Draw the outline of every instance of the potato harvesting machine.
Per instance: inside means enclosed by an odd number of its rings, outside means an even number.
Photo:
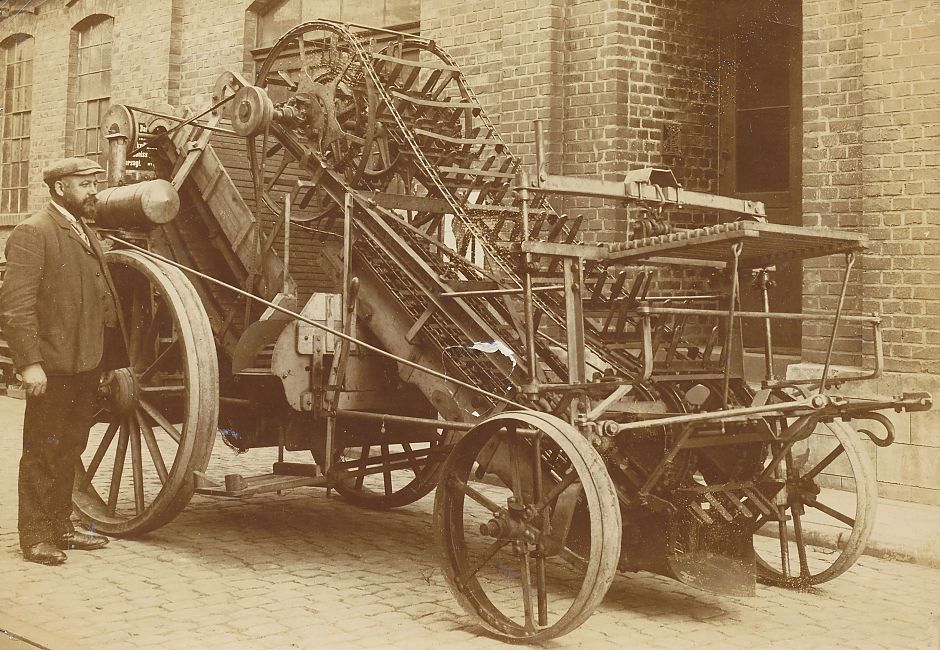
[[[434,527],[444,577],[461,605],[488,633],[508,641],[537,641],[565,634],[588,619],[619,572],[652,571],[719,594],[753,594],[755,581],[801,589],[844,573],[861,554],[872,527],[877,490],[867,444],[890,445],[894,432],[883,410],[923,410],[932,404],[928,394],[907,394],[885,401],[847,397],[835,389],[881,371],[879,318],[845,313],[844,300],[853,262],[865,246],[862,234],[768,223],[761,203],[685,190],[667,168],[638,169],[615,181],[549,174],[540,127],[535,130],[535,167],[530,174],[501,138],[454,60],[433,41],[414,35],[320,20],[292,28],[271,48],[252,83],[235,72],[220,77],[205,111],[184,114],[113,105],[101,124],[110,146],[109,188],[100,192],[96,231],[111,244],[106,263],[120,304],[120,331],[110,347],[120,359],[102,384],[102,401],[74,490],[75,509],[95,529],[117,536],[137,536],[172,521],[196,493],[236,497],[302,487],[330,488],[357,507],[379,509],[406,506],[435,490]],[[773,311],[767,291],[776,265],[825,255],[846,259],[838,308],[826,314]],[[772,325],[817,320],[831,327],[829,354],[817,377],[785,380],[775,373]],[[273,466],[267,475],[213,474],[207,466],[216,437],[238,451],[269,447]],[[555,212],[550,199],[626,215],[618,242],[584,243],[581,218]],[[830,359],[841,328],[865,330],[874,368],[835,373]],[[752,386],[744,378],[746,329],[763,339],[764,376]],[[823,524],[841,529],[839,548],[819,554],[811,533]],[[146,160],[159,178],[130,184],[125,171]],[[742,307],[743,292],[762,297],[756,310]]]

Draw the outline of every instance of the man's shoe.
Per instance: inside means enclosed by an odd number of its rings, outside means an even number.
[[[108,544],[109,538],[95,534],[76,531],[72,531],[61,536],[57,542],[58,549],[67,550],[94,550],[99,549]]]
[[[23,550],[24,559],[28,561],[46,565],[59,565],[66,561],[68,556],[49,542],[40,542]]]

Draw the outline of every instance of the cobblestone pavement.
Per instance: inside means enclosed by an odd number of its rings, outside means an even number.
[[[295,648],[504,648],[508,646],[480,635],[451,596],[438,569],[431,527],[431,497],[396,511],[377,513],[360,510],[321,490],[298,490],[235,501],[197,496],[174,522],[138,540],[116,540],[99,552],[70,552],[68,563],[56,568],[22,562],[16,535],[16,474],[21,442],[22,402],[0,397],[0,627],[48,648],[270,649]],[[545,645],[550,648],[940,648],[940,570],[865,557],[847,574],[806,594],[759,586],[756,598],[728,598],[709,595],[660,577],[643,574],[618,577],[599,610],[577,631]],[[220,443],[209,468],[209,474],[269,470],[271,458],[261,450],[238,457]]]

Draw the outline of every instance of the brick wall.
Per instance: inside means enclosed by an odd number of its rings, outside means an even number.
[[[48,201],[48,192],[41,180],[41,171],[50,161],[62,156],[66,149],[69,45],[72,28],[83,19],[96,14],[114,17],[111,94],[112,100],[132,104],[166,103],[168,94],[168,76],[170,65],[169,30],[171,3],[138,1],[121,3],[114,0],[87,0],[69,5],[61,0],[51,0],[39,5],[37,13],[22,13],[0,22],[0,40],[14,33],[26,33],[34,36],[37,55],[33,63],[33,96],[31,121],[29,206],[32,212]]]
[[[940,373],[940,220],[937,216],[940,205],[940,102],[940,7],[931,1],[879,2],[864,0],[814,0],[804,2],[804,223],[861,230],[868,234],[872,246],[859,261],[850,288],[849,307],[883,314],[887,370]],[[838,293],[836,259],[808,265],[804,288],[804,309],[834,309]],[[825,350],[825,327],[804,327],[804,357],[818,361]],[[847,330],[847,338],[840,342],[838,360],[858,364],[865,349],[856,330]]]
[[[243,70],[246,54],[245,32],[246,10],[251,3],[247,0],[175,0],[180,3],[179,62],[181,73],[179,92],[180,106],[192,109],[208,108],[213,84],[223,72],[230,69]]]
[[[114,18],[111,89],[111,101],[160,109],[169,105],[193,109],[206,105],[215,80],[224,69],[243,70],[246,62],[245,31],[248,2],[173,0],[153,2],[142,0],[85,0],[69,3],[64,0],[47,0],[34,11],[23,11],[0,21],[0,41],[13,34],[24,33],[34,36],[37,55],[33,64],[33,95],[30,152],[29,211],[37,210],[49,197],[41,178],[41,170],[50,161],[63,155],[66,149],[69,46],[71,30],[80,21],[97,13]],[[18,220],[10,215],[2,225],[11,225]]]
[[[652,165],[670,165],[687,188],[704,191],[717,190],[717,60],[718,30],[711,3],[698,0],[669,0],[665,2],[532,0],[462,4],[428,0],[422,3],[421,33],[445,47],[460,62],[482,103],[516,153],[530,166],[534,161],[532,119],[544,120],[549,169],[553,173],[620,178],[628,169]],[[595,201],[553,201],[561,210],[594,215],[584,226],[586,241],[622,240],[626,214],[622,209],[602,209]],[[664,126],[677,125],[681,136],[675,153],[663,153]]]
[[[940,395],[940,179],[940,5],[930,0],[883,1],[871,0],[803,0],[804,111],[803,207],[805,224],[856,229],[869,235],[870,248],[858,261],[850,285],[849,308],[882,314],[886,373],[880,379],[843,387],[846,394],[886,398],[907,391],[925,390]],[[940,505],[940,412],[933,412],[889,414],[897,430],[897,443],[885,449],[863,444],[875,464],[881,495]],[[825,263],[807,264],[804,282],[804,309],[833,309],[837,298],[838,271]],[[848,327],[837,348],[836,362],[871,365],[871,335]],[[819,362],[824,357],[826,328],[805,325],[802,354],[807,362]]]

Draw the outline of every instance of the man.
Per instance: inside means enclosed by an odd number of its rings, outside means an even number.
[[[98,240],[82,219],[93,217],[96,203],[96,175],[104,172],[95,161],[83,158],[65,158],[44,169],[43,176],[52,200],[40,211],[19,224],[9,236],[6,246],[7,267],[0,293],[0,323],[25,389],[26,399],[18,490],[20,543],[25,560],[52,566],[66,561],[65,549],[95,550],[108,544],[105,536],[76,531],[70,519],[75,466],[87,444],[100,379],[106,328],[116,325],[116,308]]]

